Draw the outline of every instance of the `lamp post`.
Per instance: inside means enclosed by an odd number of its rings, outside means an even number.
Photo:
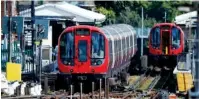
[[[143,6],[142,9],[142,31],[141,35],[142,33],[141,38],[141,56],[143,56],[143,23],[144,25],[143,20],[144,20],[143,15]]]

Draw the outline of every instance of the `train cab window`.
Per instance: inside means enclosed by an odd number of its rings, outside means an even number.
[[[180,30],[178,28],[174,27],[172,29],[172,49],[176,49],[180,47]]]
[[[92,63],[90,64],[95,65],[100,65],[104,62],[101,61],[104,59],[105,55],[105,39],[103,35],[97,32],[92,32],[91,35],[92,38],[91,43],[91,61]]]
[[[80,40],[78,43],[78,58],[80,62],[84,62],[87,61],[87,41],[85,40]]]
[[[60,51],[61,55],[60,53],[60,58],[63,64],[73,66],[74,64],[74,48],[75,50],[74,45],[74,33],[70,32],[66,32],[68,33],[65,33],[61,36],[60,41]]]
[[[160,28],[159,27],[155,27],[151,32],[151,45],[156,48],[159,48],[160,46]]]

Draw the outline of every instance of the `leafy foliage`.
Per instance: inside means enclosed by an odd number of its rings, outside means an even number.
[[[181,5],[186,5],[192,3],[189,1],[148,1],[95,1],[95,3],[97,7],[97,11],[98,11],[106,15],[107,19],[105,22],[105,24],[118,23],[124,23],[129,24],[135,27],[141,27],[141,9],[143,6],[144,12],[144,26],[147,27],[151,27],[155,24],[154,23],[160,22],[164,22],[165,13],[166,11],[166,18],[167,22],[173,22],[176,15],[182,14],[183,13],[179,11],[178,12],[177,7]]]
[[[98,11],[100,13],[101,13],[105,15],[106,15],[106,20],[107,18],[106,22],[114,22],[116,17],[115,14],[115,12],[113,10],[107,9],[103,7],[99,7],[95,10]]]

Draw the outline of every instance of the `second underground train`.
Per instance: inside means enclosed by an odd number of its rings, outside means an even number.
[[[176,63],[177,61],[177,56],[181,54],[185,51],[186,45],[185,35],[183,31],[180,27],[173,23],[160,23],[153,26],[150,32],[149,39],[149,45],[150,61],[155,62],[160,62],[158,63],[150,63],[155,65],[159,64],[161,67],[163,64],[172,63]]]

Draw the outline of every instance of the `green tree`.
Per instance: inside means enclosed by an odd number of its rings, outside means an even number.
[[[106,20],[105,23],[114,23],[115,21],[116,15],[115,17],[115,12],[113,10],[104,8],[105,7],[99,7],[95,9],[97,10],[95,11],[99,11],[97,12],[104,14],[106,16]]]
[[[140,27],[141,25],[141,9],[143,6],[144,12],[144,23],[145,27],[150,27],[154,25],[155,23],[160,22],[164,22],[165,11],[167,14],[167,22],[173,22],[176,15],[182,14],[182,12],[178,11],[177,8],[178,6],[183,5],[187,5],[191,3],[192,2],[186,1],[152,1],[154,2],[148,1],[105,1],[95,1],[96,6],[98,11],[106,15],[108,21],[113,21],[117,23],[124,23],[129,24],[135,27]],[[106,22],[107,24],[107,21]]]

